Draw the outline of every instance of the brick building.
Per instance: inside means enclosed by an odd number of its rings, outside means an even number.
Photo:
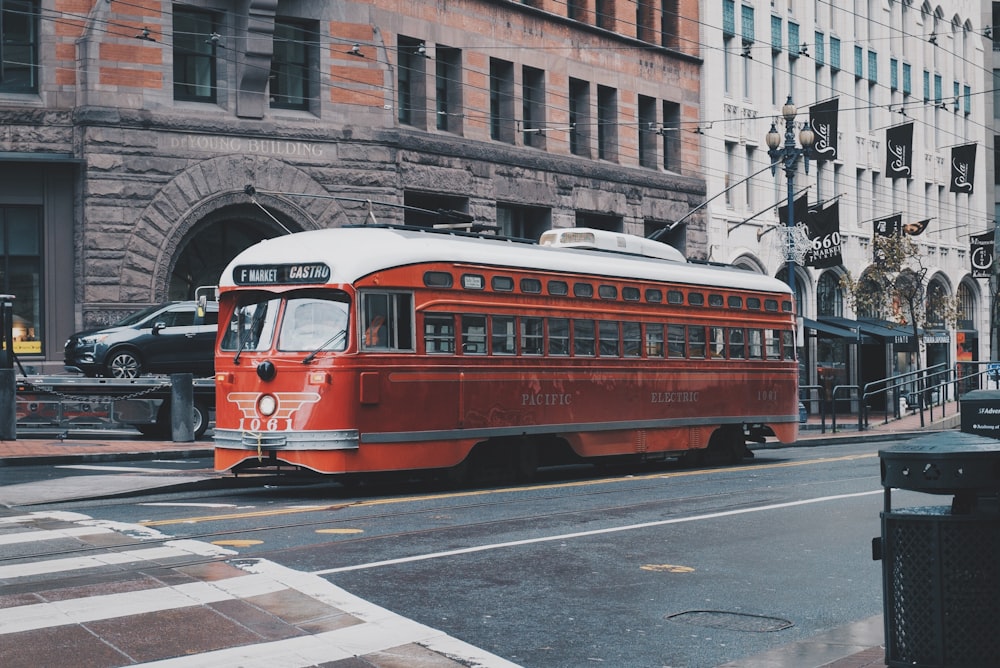
[[[4,292],[15,294],[15,349],[23,363],[47,372],[61,369],[63,341],[74,330],[107,323],[148,304],[192,297],[195,287],[213,284],[230,257],[256,240],[292,231],[372,221],[427,225],[437,217],[425,212],[446,210],[519,236],[535,237],[550,226],[586,225],[643,234],[679,220],[705,199],[698,146],[678,140],[679,128],[700,118],[700,50],[695,0],[642,4],[623,0],[395,2],[384,1],[333,3],[298,0],[199,1],[177,5],[157,0],[0,0],[3,37],[0,58],[0,221],[3,230]],[[694,258],[707,256],[706,220],[694,214],[672,229],[666,238]]]

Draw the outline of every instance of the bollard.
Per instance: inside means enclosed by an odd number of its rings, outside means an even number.
[[[193,401],[193,374],[189,373],[171,374],[171,414],[170,418],[172,439],[175,442],[194,442],[193,417],[194,406]]]
[[[16,440],[16,375],[13,368],[0,368],[0,441]]]

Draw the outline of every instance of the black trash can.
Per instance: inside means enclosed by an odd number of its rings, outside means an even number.
[[[881,514],[882,536],[873,540],[873,557],[882,561],[886,664],[891,667],[930,668],[990,668],[1000,665],[1000,440],[954,431],[924,436],[879,452],[885,508]],[[892,509],[892,488],[953,497],[950,504],[900,509]]]

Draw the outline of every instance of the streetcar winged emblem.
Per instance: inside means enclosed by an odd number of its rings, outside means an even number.
[[[277,399],[277,408],[272,417],[282,420],[288,420],[294,412],[306,404],[319,402],[320,394],[313,392],[276,392],[272,394]],[[258,392],[232,392],[227,395],[227,400],[237,406],[245,419],[249,420],[260,417],[257,411],[257,402],[263,394]]]

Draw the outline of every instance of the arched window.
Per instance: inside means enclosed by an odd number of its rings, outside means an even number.
[[[957,292],[958,302],[958,329],[963,330],[970,330],[975,329],[974,325],[975,313],[975,296],[966,283],[960,284]]]
[[[817,317],[843,317],[843,292],[838,275],[833,271],[827,271],[820,277],[817,287]]]

